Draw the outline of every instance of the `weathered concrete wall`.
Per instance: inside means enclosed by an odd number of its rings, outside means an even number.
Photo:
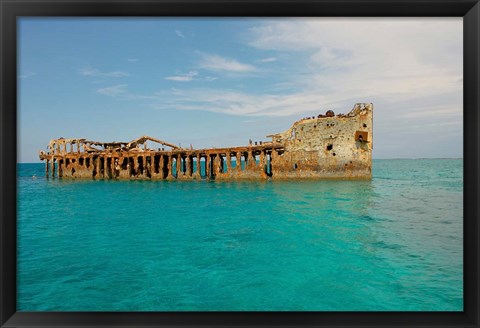
[[[340,115],[329,117],[323,117],[307,118],[294,123],[292,127],[285,132],[272,136],[275,141],[285,144],[285,152],[273,161],[273,169],[276,174],[280,172],[289,177],[317,177],[333,178],[337,177],[358,178],[371,178],[371,167],[373,140],[373,104],[357,104],[351,112],[346,115]]]
[[[49,141],[48,152],[40,152],[40,159],[46,161],[46,176],[68,178],[111,179],[196,180],[204,178],[222,180],[249,179],[354,178],[371,179],[371,170],[373,139],[373,104],[357,104],[348,114],[335,116],[330,110],[327,114],[303,119],[294,123],[291,128],[279,134],[271,135],[272,141],[255,143],[248,146],[225,148],[197,149],[185,149],[163,141],[145,136],[129,142],[102,143],[83,139],[58,139]],[[147,148],[146,141],[152,141],[164,146],[157,149]],[[197,164],[203,162],[203,169]]]

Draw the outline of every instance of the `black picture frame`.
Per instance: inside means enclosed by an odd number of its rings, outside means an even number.
[[[325,0],[276,1],[260,0],[176,0],[101,0],[97,1],[67,0],[0,0],[1,39],[0,58],[1,63],[0,114],[0,200],[1,218],[0,323],[1,327],[173,327],[181,326],[244,327],[266,326],[371,327],[395,326],[408,327],[479,327],[479,219],[478,204],[480,200],[478,192],[479,185],[480,95],[479,73],[480,49],[480,5],[478,0]],[[157,312],[16,312],[16,176],[17,152],[16,148],[17,128],[16,111],[17,93],[17,37],[16,20],[22,16],[263,16],[289,16],[312,17],[318,16],[383,17],[405,16],[414,17],[438,16],[443,17],[454,16],[463,17],[464,31],[464,247],[464,312]]]

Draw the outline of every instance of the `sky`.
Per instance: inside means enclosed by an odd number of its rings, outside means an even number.
[[[18,19],[18,123],[18,162],[39,162],[38,151],[45,150],[51,138],[83,138],[102,141],[127,141],[146,135],[186,147],[203,148],[247,145],[249,140],[267,141],[266,136],[286,130],[299,119],[332,110],[336,113],[348,113],[356,103],[366,102],[374,104],[373,158],[463,158],[463,18],[187,18],[23,18]]]

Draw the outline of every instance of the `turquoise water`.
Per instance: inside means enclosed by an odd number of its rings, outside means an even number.
[[[373,171],[374,178],[370,181],[217,182],[197,181],[182,182],[152,181],[91,181],[45,180],[43,164],[18,164],[18,293],[17,307],[18,311],[244,311],[463,311],[463,159],[446,160],[374,160]]]

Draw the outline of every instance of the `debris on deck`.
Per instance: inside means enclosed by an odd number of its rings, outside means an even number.
[[[40,151],[39,157],[46,162],[46,177],[105,179],[149,179],[188,180],[205,178],[230,180],[241,179],[349,178],[371,179],[373,139],[373,104],[359,103],[349,113],[336,115],[331,109],[324,114],[304,118],[296,122],[287,130],[281,133],[269,135],[270,141],[249,141],[247,146],[220,148],[194,149],[191,144],[188,149],[146,135],[128,142],[102,142],[83,139],[68,139],[62,138],[51,140],[46,151]]]

